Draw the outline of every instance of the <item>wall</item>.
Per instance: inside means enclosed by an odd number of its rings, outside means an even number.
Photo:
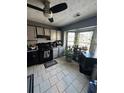
[[[30,20],[27,21],[28,25],[30,25],[42,27],[49,28],[50,29],[61,30],[61,35],[62,41],[64,46],[66,47],[67,39],[66,35],[67,35],[65,31],[71,30],[78,31],[84,31],[92,29],[96,29],[97,21],[97,16],[94,16],[87,19],[83,20],[82,20],[78,22],[68,25],[67,25],[63,27],[58,28],[51,26],[42,24],[37,22],[29,21]]]
[[[90,51],[95,51],[95,49],[97,46],[97,39],[96,41],[97,37],[96,33],[97,35],[96,29],[97,31],[97,16],[94,16],[87,19],[83,20],[82,20],[78,22],[65,26],[60,28],[62,31],[66,32],[71,31],[76,32],[80,32],[91,31],[89,30],[94,31],[94,34],[92,39],[93,39],[91,42],[91,46]],[[67,46],[67,37],[66,35],[66,40],[64,40],[64,42],[66,45],[64,46]]]
[[[90,51],[94,53],[96,52],[97,44],[97,29],[96,29],[93,34],[93,35],[90,47]]]
[[[27,25],[33,26],[42,27],[50,29],[54,29],[58,30],[58,28],[56,28],[56,27],[43,24],[39,23],[40,22],[36,22],[29,20],[27,20]]]

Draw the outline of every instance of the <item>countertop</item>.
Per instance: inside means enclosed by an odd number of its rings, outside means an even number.
[[[27,52],[34,52],[39,50],[37,49],[33,50],[27,50]]]
[[[82,52],[85,57],[88,58],[96,58],[94,54],[94,53],[87,51],[83,52],[85,51]]]

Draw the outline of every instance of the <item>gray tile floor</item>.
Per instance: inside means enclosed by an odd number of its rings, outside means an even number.
[[[89,82],[86,76],[83,74],[79,72],[79,67],[77,63],[75,62],[67,62],[64,57],[59,57],[61,58],[54,59],[59,63],[46,69],[43,64],[37,65],[32,66],[27,68],[27,75],[34,74],[34,93],[87,93],[88,82]]]

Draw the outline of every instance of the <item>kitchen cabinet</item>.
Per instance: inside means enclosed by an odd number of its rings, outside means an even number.
[[[41,27],[37,27],[37,35],[44,35],[44,33],[45,33],[43,28]]]
[[[53,47],[53,59],[57,58],[58,56],[58,47]]]
[[[46,28],[44,29],[45,33],[45,36],[50,36],[50,30]]]
[[[27,66],[35,65],[39,63],[38,55],[38,51],[28,51],[27,54]]]
[[[51,30],[51,35],[50,38],[51,36],[51,41],[56,41],[56,30]]]
[[[58,55],[59,57],[64,55],[64,47],[62,46],[58,46]]]
[[[55,59],[56,58],[64,55],[64,47],[63,46],[59,46],[57,47],[53,47],[53,59]]]
[[[57,40],[61,40],[61,31],[56,31],[56,38]]]
[[[27,26],[27,40],[30,40],[28,41],[32,40],[36,40],[36,28],[32,26]]]

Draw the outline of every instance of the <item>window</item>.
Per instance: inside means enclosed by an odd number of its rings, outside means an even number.
[[[75,33],[76,32],[68,32],[68,40],[67,38],[68,42],[67,40],[67,45],[71,47],[74,45]]]
[[[89,31],[87,32],[80,32],[79,35],[79,47],[84,47],[89,50],[91,41],[92,39],[93,31]]]

